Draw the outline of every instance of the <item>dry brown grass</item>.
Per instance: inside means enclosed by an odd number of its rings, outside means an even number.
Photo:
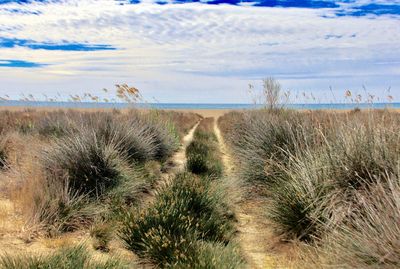
[[[105,203],[121,203],[113,198],[118,197],[129,204],[136,202],[133,198],[132,185],[125,184],[111,193],[104,201],[95,202],[87,201],[85,196],[77,196],[69,191],[68,185],[59,184],[45,176],[42,163],[43,151],[51,150],[55,142],[77,132],[83,123],[87,123],[88,118],[95,117],[101,118],[110,117],[117,122],[128,122],[133,113],[139,115],[145,121],[151,121],[152,126],[147,132],[152,132],[156,137],[157,143],[164,143],[167,148],[155,154],[171,154],[176,147],[175,141],[177,134],[181,135],[189,128],[195,125],[201,117],[198,115],[178,112],[117,110],[112,111],[68,110],[25,109],[12,111],[0,110],[0,135],[6,149],[7,159],[7,169],[0,171],[0,249],[7,249],[18,252],[22,250],[39,253],[62,247],[66,243],[76,244],[81,240],[91,240],[87,229],[96,217],[116,218],[118,214],[114,215],[109,212],[103,214],[104,210],[117,210],[120,204],[114,204],[104,207]],[[137,170],[135,177],[140,177],[149,181],[149,185],[160,177],[161,162],[155,159],[141,164],[133,164]],[[56,221],[51,225],[47,222],[43,222],[41,216],[55,216],[60,204],[69,205],[82,202],[86,205],[77,211],[69,213],[67,220]],[[112,239],[110,245],[110,253],[121,252],[128,253],[132,260],[132,254],[123,251],[121,242]],[[60,226],[65,225],[78,231],[59,235]],[[147,190],[139,186],[139,193]],[[166,137],[172,134],[172,138]],[[157,127],[159,121],[161,125]]]
[[[378,111],[324,112],[319,111],[299,112],[281,111],[248,112],[243,114],[231,113],[220,119],[221,125],[237,159],[237,166],[241,176],[248,180],[249,184],[268,184],[267,191],[263,193],[270,202],[263,209],[277,232],[286,240],[299,240],[308,245],[310,256],[314,256],[314,267],[331,268],[396,268],[400,265],[398,226],[399,220],[398,211],[399,199],[398,192],[400,157],[400,137],[398,131],[400,124],[400,115],[386,110]]]

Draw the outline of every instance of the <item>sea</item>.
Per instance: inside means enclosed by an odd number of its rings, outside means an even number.
[[[168,109],[203,109],[207,110],[228,109],[252,109],[263,108],[263,105],[247,104],[240,104],[236,103],[232,104],[226,103],[138,103],[134,104],[124,103],[114,103],[92,102],[60,102],[38,101],[21,101],[7,100],[5,101],[0,101],[0,107],[20,107],[37,108],[41,107],[58,108],[114,108],[118,109],[135,107],[136,108]],[[310,103],[306,104],[286,104],[281,106],[291,109],[314,110],[346,110],[358,108],[363,109],[369,108],[378,109],[392,108],[393,109],[400,109],[400,103],[341,103]]]

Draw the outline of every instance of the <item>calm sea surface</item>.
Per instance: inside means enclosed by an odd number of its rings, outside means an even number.
[[[131,104],[123,103],[117,103],[73,102],[57,102],[35,101],[0,101],[0,106],[7,107],[48,107],[71,108],[128,108],[133,106]],[[135,104],[135,107],[144,108],[171,109],[249,109],[260,108],[263,106],[251,104],[228,104],[184,103],[141,103],[139,104]],[[293,109],[308,109],[312,110],[327,109],[341,110],[345,109],[362,108],[374,108],[378,109],[389,108],[400,108],[400,103],[386,103],[364,104],[328,103],[330,104],[288,104],[284,106]]]

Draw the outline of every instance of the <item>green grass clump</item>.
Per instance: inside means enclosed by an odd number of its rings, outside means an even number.
[[[239,252],[239,248],[231,243],[226,245],[221,243],[213,243],[209,242],[199,241],[196,246],[196,252],[190,257],[190,261],[180,261],[171,268],[178,269],[192,268],[195,269],[233,269],[246,268],[244,261]]]
[[[31,211],[31,220],[45,228],[50,235],[60,232],[66,232],[90,226],[97,214],[103,214],[109,219],[117,218],[113,211],[106,214],[107,209],[119,209],[136,203],[146,184],[145,180],[141,176],[141,168],[135,169],[126,161],[126,156],[120,154],[118,147],[114,144],[105,144],[103,139],[99,139],[97,134],[88,130],[82,130],[74,134],[69,134],[55,141],[52,147],[43,152],[42,163],[44,174],[43,179],[36,183]]]
[[[199,178],[187,173],[179,174],[167,187],[159,191],[159,192],[153,205],[145,210],[139,211],[129,211],[126,215],[123,226],[120,232],[120,236],[125,243],[127,248],[135,252],[140,256],[151,260],[158,265],[162,267],[166,267],[171,266],[179,262],[185,263],[190,261],[192,255],[196,254],[196,241],[201,240],[213,242],[228,242],[233,233],[233,226],[224,214],[222,209],[219,205],[219,196],[211,190],[209,180]]]
[[[187,159],[186,169],[191,172],[198,175],[203,175],[216,177],[220,177],[223,172],[222,163],[220,159],[218,147],[217,143],[217,139],[213,131],[213,118],[205,118],[199,125],[194,134],[193,140],[186,149],[186,153]]]
[[[206,174],[209,170],[210,166],[208,158],[209,158],[210,150],[211,150],[209,145],[202,141],[195,140],[190,143],[186,149],[187,160],[187,164],[186,165],[188,170],[195,174],[202,175]]]
[[[99,269],[128,268],[128,266],[123,262],[115,258],[108,259],[105,261],[95,261],[88,252],[84,246],[80,245],[79,246],[73,247],[63,248],[53,254],[42,256],[33,255],[29,254],[21,255],[3,254],[0,258],[0,268],[9,269],[52,269],[56,268],[69,269]]]
[[[97,223],[96,223],[91,227],[90,232],[91,237],[94,239],[93,245],[94,249],[99,250],[106,252],[110,251],[109,250],[109,243],[111,240],[113,236],[113,232],[114,228],[113,228],[111,223],[101,222]]]
[[[161,122],[157,117],[152,119],[148,119],[149,123],[148,129],[154,141],[153,143],[156,145],[154,155],[154,159],[161,161],[164,161],[175,152],[178,148],[180,139],[175,127],[170,121]]]

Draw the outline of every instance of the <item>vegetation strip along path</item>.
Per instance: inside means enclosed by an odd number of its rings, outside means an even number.
[[[180,172],[184,171],[185,166],[186,162],[186,154],[185,154],[187,146],[190,144],[193,139],[194,133],[198,126],[200,121],[192,127],[188,133],[184,136],[182,140],[182,144],[180,148],[170,159],[169,164],[170,166],[165,173],[162,174],[160,179],[156,182],[154,187],[151,192],[151,196],[148,197],[148,199],[145,199],[144,204],[150,204],[156,194],[157,190],[166,185],[170,180],[172,178]]]
[[[275,257],[268,254],[267,246],[266,242],[271,239],[272,234],[265,219],[260,215],[265,205],[265,201],[258,197],[253,197],[249,199],[247,198],[238,205],[235,209],[238,222],[238,241],[240,242],[240,246],[249,268],[259,269],[272,268],[280,268]],[[230,156],[229,150],[226,145],[218,125],[217,120],[214,120],[214,131],[217,137],[220,150],[222,154],[222,160],[224,167],[225,175],[231,178],[234,177],[234,167]]]

